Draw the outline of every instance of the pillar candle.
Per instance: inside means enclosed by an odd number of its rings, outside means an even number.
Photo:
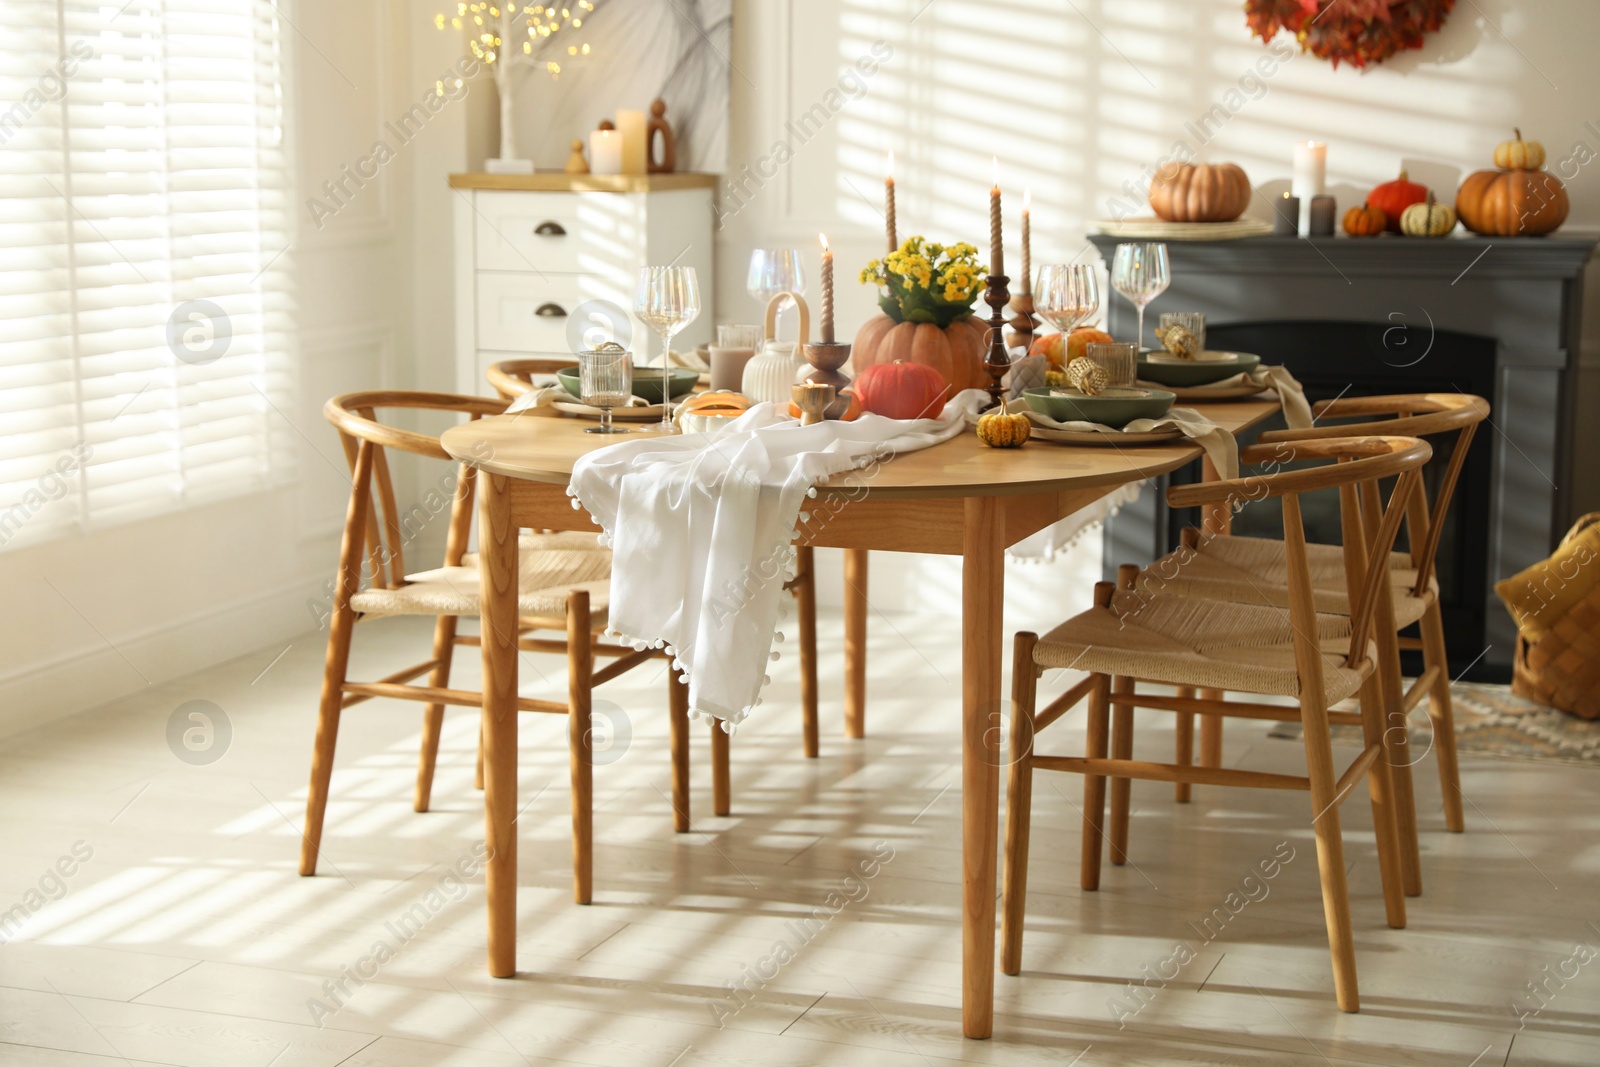
[[[994,157],[994,183],[991,189],[990,200],[990,221],[991,241],[990,272],[992,276],[1004,276],[1004,265],[1002,239],[1002,220],[1001,191],[999,185],[998,160]]]
[[[1336,208],[1335,198],[1330,195],[1312,196],[1309,215],[1309,234],[1313,236],[1332,236],[1334,232]]]
[[[617,119],[617,132],[620,136],[622,174],[647,174],[648,117],[645,111],[618,110]]]
[[[1297,236],[1299,232],[1300,199],[1286,192],[1275,206],[1273,234],[1277,236]]]
[[[1311,141],[1297,143],[1294,149],[1293,172],[1291,191],[1300,204],[1300,214],[1298,222],[1298,233],[1303,234],[1309,233],[1309,216],[1311,199],[1325,192],[1326,143]]]
[[[894,164],[894,154],[891,149],[888,154],[888,160],[885,184],[885,210],[886,232],[888,251],[893,253],[898,247],[895,196],[895,181],[893,176]]]
[[[622,144],[621,139],[616,130],[597,130],[590,134],[590,173],[597,175],[617,175],[623,173],[622,160]]]
[[[834,259],[825,234],[819,234],[822,249],[821,272],[821,289],[822,293],[821,316],[821,342],[830,344],[835,342],[833,273]]]

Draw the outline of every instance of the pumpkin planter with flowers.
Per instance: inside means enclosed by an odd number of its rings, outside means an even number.
[[[974,316],[972,303],[985,284],[985,272],[973,245],[961,243],[945,246],[914,235],[880,261],[873,261],[861,272],[860,281],[880,287],[879,305],[884,312],[865,323],[854,338],[851,361],[859,381],[870,367],[901,362],[930,367],[945,381],[947,397],[967,388],[987,388],[991,383],[983,364],[988,345],[988,324]],[[863,395],[863,405],[872,408]]]

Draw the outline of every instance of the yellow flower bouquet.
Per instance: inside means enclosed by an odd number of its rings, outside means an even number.
[[[986,274],[974,246],[964,243],[945,245],[929,242],[920,236],[912,236],[881,260],[873,260],[860,273],[860,282],[879,286],[879,307],[896,322],[930,323],[943,327],[969,317],[973,312],[973,301],[984,287]]]

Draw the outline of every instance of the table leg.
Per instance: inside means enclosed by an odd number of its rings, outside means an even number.
[[[868,551],[864,549],[845,549],[844,554],[844,641],[845,675],[844,714],[846,738],[861,739],[865,734],[866,656],[868,601]]]
[[[483,667],[482,737],[484,753],[486,829],[486,880],[489,972],[493,977],[507,978],[515,975],[517,866],[516,813],[518,725],[517,601],[518,571],[517,531],[511,519],[509,478],[485,473],[479,476],[481,599],[481,640]]]
[[[972,497],[965,500],[962,669],[963,683],[963,1032],[967,1038],[988,1038],[992,1034],[995,930],[996,856],[997,845],[1001,677],[1004,583],[1004,509],[999,497]]]

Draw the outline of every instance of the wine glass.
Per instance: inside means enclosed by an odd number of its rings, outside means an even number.
[[[653,329],[662,338],[662,420],[657,429],[664,434],[676,432],[671,417],[671,370],[668,356],[671,337],[696,318],[701,310],[701,299],[696,273],[693,267],[666,266],[662,267],[645,267],[640,270],[636,289],[634,311],[638,318]]]
[[[804,296],[806,283],[800,253],[794,248],[758,248],[752,252],[747,279],[747,291],[765,308],[773,296],[786,291]],[[779,309],[774,335],[781,334],[783,312],[791,305],[787,300]]]
[[[601,409],[601,421],[598,427],[587,428],[584,432],[601,434],[628,433],[627,429],[613,426],[611,408],[628,404],[632,393],[632,357],[624,347],[614,342],[608,342],[595,349],[578,352],[580,387],[580,398],[583,403]]]
[[[1137,308],[1138,333],[1135,343],[1143,349],[1143,318],[1145,307],[1170,285],[1170,272],[1167,249],[1164,243],[1127,243],[1116,246],[1112,270],[1112,286]]]
[[[1035,308],[1044,319],[1061,331],[1065,344],[1065,335],[1096,312],[1100,305],[1096,269],[1088,264],[1068,263],[1064,264],[1044,264],[1039,268],[1034,293]]]

